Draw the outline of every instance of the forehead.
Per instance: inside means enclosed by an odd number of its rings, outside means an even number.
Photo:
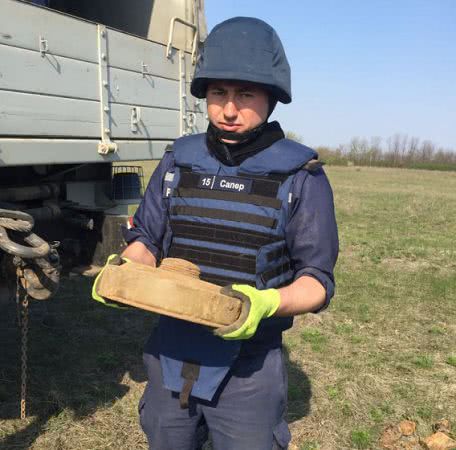
[[[255,83],[250,82],[227,80],[213,80],[208,83],[208,89],[221,89],[226,90],[230,89],[239,90],[260,91],[266,93],[266,90],[262,87]]]

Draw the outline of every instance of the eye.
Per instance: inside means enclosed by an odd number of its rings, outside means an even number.
[[[224,95],[224,91],[220,89],[214,89],[210,90],[211,95],[217,96],[221,96]]]
[[[247,99],[253,98],[254,96],[255,95],[251,92],[247,91],[245,92],[243,92],[240,94],[242,98]]]

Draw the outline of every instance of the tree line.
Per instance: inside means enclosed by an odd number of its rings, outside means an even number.
[[[320,146],[316,148],[320,158],[328,164],[343,165],[373,166],[443,170],[456,170],[456,151],[439,147],[429,140],[420,141],[418,137],[409,137],[404,134],[397,133],[383,141],[380,137],[373,137],[369,139],[357,137],[352,138],[349,143],[340,145],[335,148],[327,146]],[[288,138],[301,142],[301,138],[293,132],[286,132]]]

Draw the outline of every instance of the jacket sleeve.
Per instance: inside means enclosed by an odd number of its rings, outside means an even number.
[[[161,258],[163,238],[168,225],[168,210],[167,205],[168,201],[165,197],[163,190],[164,189],[163,182],[166,172],[174,170],[174,161],[172,152],[166,152],[151,177],[142,200],[133,218],[133,226],[129,229],[123,228],[123,236],[127,244],[137,241],[142,242],[154,255],[157,260]]]
[[[332,190],[323,168],[313,172],[302,170],[296,175],[292,191],[292,201],[289,221],[286,228],[286,240],[295,274],[294,280],[304,275],[312,276],[322,284],[326,291],[326,303],[320,310],[326,308],[334,294],[335,287],[334,270],[338,255],[339,245]]]

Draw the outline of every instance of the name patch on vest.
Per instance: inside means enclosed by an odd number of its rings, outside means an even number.
[[[201,175],[198,184],[198,188],[226,191],[242,193],[250,193],[252,186],[253,180],[242,178],[221,176],[219,175],[209,176],[205,175]]]

